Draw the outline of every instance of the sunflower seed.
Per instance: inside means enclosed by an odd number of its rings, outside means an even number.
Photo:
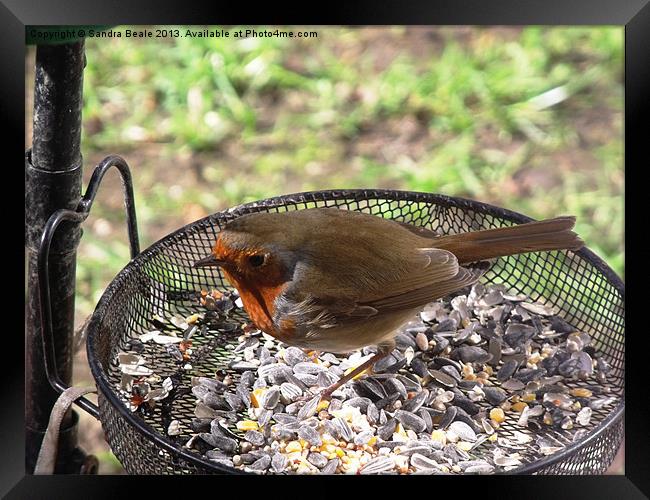
[[[458,348],[452,352],[452,359],[459,359],[465,363],[485,363],[491,359],[491,355],[481,348],[474,346],[463,346]]]
[[[210,445],[223,451],[230,454],[234,454],[237,449],[237,442],[233,439],[223,436],[218,436],[211,433],[203,433],[198,435]]]
[[[197,433],[202,432],[206,432],[210,430],[210,426],[212,419],[210,418],[193,418],[192,420],[191,427],[192,431]]]
[[[359,396],[366,397],[374,400],[384,398],[387,396],[387,392],[378,380],[369,378],[355,383],[354,386],[355,390]]]
[[[167,429],[167,433],[169,436],[173,436],[178,435],[182,433],[180,423],[178,420],[172,420],[169,425]]]
[[[461,440],[465,441],[472,442],[476,441],[477,437],[475,432],[469,425],[464,422],[458,421],[454,421],[449,426],[449,430],[455,433]]]
[[[531,340],[536,333],[536,329],[534,327],[518,323],[510,323],[508,326],[504,335],[504,339],[507,344],[515,348],[523,345],[530,340]]]
[[[406,375],[398,374],[396,378],[398,380],[403,384],[407,391],[418,392],[422,389],[422,387],[416,376],[411,375],[407,376]]]
[[[433,429],[433,421],[430,413],[424,409],[420,409],[417,414],[425,423],[425,428],[426,432],[430,433]]]
[[[298,434],[299,438],[303,439],[308,442],[312,446],[321,446],[322,442],[320,435],[316,430],[311,427],[307,426],[301,426],[299,430],[298,429]]]
[[[517,379],[511,378],[501,384],[501,388],[502,388],[509,391],[517,391],[525,388],[526,385],[521,381]]]
[[[417,333],[417,334],[415,338],[415,342],[417,346],[420,351],[427,351],[429,348],[429,342],[427,336],[422,332]]]
[[[395,418],[391,418],[383,425],[377,429],[377,434],[382,440],[386,441],[390,440],[395,430],[398,422]]]
[[[260,446],[264,445],[265,441],[264,435],[260,431],[250,430],[244,434],[244,439],[252,444],[256,446]]]
[[[415,413],[419,410],[427,399],[429,395],[429,391],[425,389],[423,391],[416,394],[413,398],[408,400],[406,403],[401,406],[403,410]]]
[[[470,466],[464,469],[464,472],[468,474],[490,474],[494,472],[494,466],[493,466],[486,462]],[[462,464],[461,467],[462,469]]]
[[[319,453],[311,452],[307,457],[307,459],[311,464],[320,469],[321,469],[327,465],[328,461],[328,459],[323,455]]]
[[[440,384],[445,387],[455,387],[457,384],[457,380],[451,376],[441,371],[437,370],[430,370],[430,374],[436,382]]]
[[[321,372],[327,370],[327,368],[323,366],[310,361],[300,362],[293,365],[293,370],[294,374],[303,373],[311,374],[316,375]]]
[[[340,417],[335,417],[332,421],[336,429],[337,437],[348,442],[352,442],[354,438],[354,433],[347,421]]]
[[[447,429],[451,423],[455,420],[458,412],[458,409],[454,406],[450,406],[445,412],[439,422],[439,427],[442,429]]]
[[[360,474],[377,474],[390,471],[394,469],[395,465],[394,461],[391,457],[383,456],[379,456],[372,459],[365,464],[360,470]]]
[[[550,316],[555,314],[552,308],[538,303],[534,303],[522,301],[519,305],[528,311],[541,316]]]
[[[280,398],[280,390],[276,387],[274,387],[263,393],[260,403],[263,408],[268,410],[272,410],[278,405]]]
[[[492,387],[485,386],[482,390],[485,394],[485,396],[489,403],[493,405],[498,405],[507,399],[507,394],[503,389]]]
[[[375,404],[371,403],[372,404],[369,404],[366,410],[366,414],[368,421],[371,425],[376,425],[379,421],[379,411]]]
[[[328,461],[326,465],[321,469],[321,473],[324,474],[333,474],[337,471],[336,470],[339,465],[339,460],[340,459],[336,458]]]
[[[338,379],[334,374],[328,371],[323,371],[317,374],[317,385],[321,387],[327,387],[335,383]]]
[[[292,402],[299,398],[303,393],[302,389],[296,385],[289,382],[281,383],[280,390],[281,394],[284,399],[288,402]]]
[[[303,373],[295,373],[294,376],[295,378],[306,386],[309,387],[317,385],[317,376],[313,374]],[[289,380],[288,377],[287,380]]]
[[[218,415],[216,411],[203,403],[203,402],[199,401],[196,406],[195,411],[195,416],[198,418],[214,418]]]
[[[439,464],[434,460],[423,455],[419,453],[416,453],[410,456],[410,463],[416,470],[425,471],[430,473],[434,471],[443,471],[443,465]]]
[[[359,433],[355,436],[353,441],[355,445],[360,446],[367,444],[373,436],[374,432],[372,431],[364,431]]]
[[[271,459],[271,467],[275,473],[279,473],[285,470],[286,466],[287,466],[288,462],[287,458],[283,454],[276,452]]]
[[[317,406],[321,399],[319,395],[307,401],[300,409],[297,416],[299,420],[303,420],[312,416],[316,414]]]
[[[232,369],[238,372],[242,372],[255,369],[258,367],[253,363],[246,361],[235,361],[237,362],[233,362],[229,365],[231,369]]]
[[[224,398],[232,410],[239,411],[244,408],[244,404],[241,398],[236,394],[229,393],[225,393]]]
[[[426,429],[426,424],[424,420],[420,417],[415,414],[408,411],[400,410],[396,410],[394,416],[406,429],[411,429],[417,433],[422,432]]]
[[[588,407],[583,407],[578,413],[576,417],[576,421],[579,425],[584,426],[585,426],[589,425],[592,414],[592,408]]]
[[[264,455],[258,459],[252,464],[248,467],[252,470],[257,471],[264,471],[268,469],[271,464],[271,457],[267,455]]]
[[[521,461],[517,457],[513,456],[499,456],[494,459],[495,465],[502,467],[509,467],[521,465]]]

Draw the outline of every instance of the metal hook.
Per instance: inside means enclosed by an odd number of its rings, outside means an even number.
[[[105,174],[114,165],[120,173],[124,190],[125,204],[131,259],[135,258],[140,252],[132,179],[128,165],[124,159],[116,155],[110,155],[98,164],[94,171],[85,193],[75,210],[62,209],[55,212],[48,220],[44,228],[38,252],[38,274],[42,337],[46,373],[49,381],[53,388],[61,393],[68,389],[67,385],[62,382],[58,373],[54,348],[48,260],[51,242],[56,230],[61,222],[68,221],[79,224],[86,220],[98,191],[99,186]],[[97,418],[99,414],[98,406],[86,398],[82,397],[75,401],[78,406]]]

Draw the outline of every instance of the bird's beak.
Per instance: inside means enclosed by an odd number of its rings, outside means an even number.
[[[217,259],[212,255],[209,255],[204,258],[194,262],[193,267],[195,268],[204,267],[219,266],[225,263],[224,261]]]

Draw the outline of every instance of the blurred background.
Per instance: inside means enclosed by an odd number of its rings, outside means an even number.
[[[143,249],[185,224],[240,203],[292,192],[339,188],[388,188],[430,192],[471,198],[517,211],[538,219],[569,213],[577,217],[576,232],[624,279],[623,218],[623,27],[388,27],[355,29],[296,27],[281,30],[317,32],[312,38],[234,38],[231,33],[247,27],[232,27],[230,38],[95,38],[86,40],[82,145],[86,183],[95,164],[108,154],[119,154],[127,160],[133,173],[141,245]],[[76,310],[77,327],[91,314],[105,287],[129,260],[121,187],[117,173],[108,173],[87,222],[78,252]],[[122,473],[122,468],[105,443],[100,424],[81,411],[80,445],[100,458],[100,473]],[[26,51],[26,147],[30,147],[35,49]],[[75,385],[93,385],[81,341],[75,361]],[[622,451],[609,472],[624,473]],[[112,29],[121,32],[154,27],[120,26]]]

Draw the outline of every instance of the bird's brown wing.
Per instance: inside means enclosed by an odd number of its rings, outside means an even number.
[[[472,284],[476,282],[486,270],[481,268],[469,269],[460,267],[456,275],[449,279],[429,284],[406,292],[395,294],[387,293],[387,296],[367,302],[359,303],[358,306],[369,306],[375,309],[380,313],[387,313],[416,308],[443,297]]]
[[[319,287],[310,282],[308,287],[299,280],[293,282],[277,300],[275,318],[276,322],[288,321],[304,335],[308,336],[321,329],[328,329],[363,320],[375,315],[413,309],[445,296],[475,282],[482,273],[459,267],[455,256],[447,251],[434,248],[416,249],[411,256],[411,262],[407,272],[395,273],[391,279],[385,276],[381,287],[368,287],[366,282],[360,281],[356,293],[340,294],[329,293],[326,286]],[[301,290],[313,290],[306,296]],[[302,275],[308,278],[310,274],[306,273]]]

